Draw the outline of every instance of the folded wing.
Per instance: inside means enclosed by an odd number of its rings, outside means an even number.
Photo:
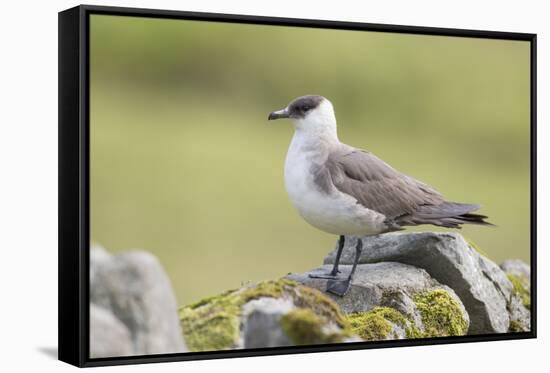
[[[388,221],[399,226],[406,225],[431,224],[456,228],[465,223],[476,224],[490,224],[482,220],[485,216],[470,213],[478,209],[480,205],[446,202],[440,193],[426,184],[399,172],[370,152],[352,148],[345,147],[341,150],[331,153],[324,167],[318,171],[327,173],[336,189],[355,198],[358,203],[369,209],[385,215]]]

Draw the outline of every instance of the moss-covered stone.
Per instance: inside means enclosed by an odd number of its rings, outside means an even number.
[[[351,325],[353,331],[363,339],[366,340],[378,340],[387,338],[392,329],[392,325],[381,315],[374,313],[365,312],[363,313],[356,313],[348,315],[348,319]]]
[[[280,325],[287,336],[297,345],[324,343],[340,343],[348,336],[357,335],[366,340],[379,340],[398,337],[415,338],[458,335],[466,334],[468,326],[459,304],[447,291],[440,289],[419,293],[413,299],[422,319],[424,330],[420,330],[411,319],[392,307],[376,307],[369,311],[344,315],[336,303],[318,290],[304,286],[287,279],[265,281],[236,290],[231,290],[217,296],[207,298],[180,309],[180,317],[185,339],[191,351],[204,351],[230,349],[236,346],[240,337],[241,312],[243,305],[252,300],[264,297],[289,299],[297,307],[281,317]],[[405,330],[405,334],[397,335],[399,329]]]
[[[350,327],[345,318],[338,305],[338,304],[318,290],[316,289],[304,286],[295,287],[295,292],[293,292],[293,298],[294,304],[298,307],[312,309],[316,314],[321,316],[328,320],[334,321],[337,325],[346,330]]]
[[[464,318],[461,307],[453,297],[446,291],[442,289],[437,289],[417,294],[414,298],[415,304],[421,315],[424,331],[415,325],[414,321],[392,307],[375,307],[371,311],[349,314],[347,318],[353,332],[366,340],[377,340],[386,339],[398,336],[390,334],[395,330],[394,325],[404,329],[406,338],[418,338],[463,335],[467,333],[468,325]]]
[[[405,329],[406,338],[409,339],[421,338],[424,337],[424,333],[412,322],[410,322],[408,326]]]
[[[512,320],[510,321],[509,330],[511,332],[523,332],[528,330],[528,329],[523,323],[518,320]]]
[[[314,313],[311,309],[303,308],[296,308],[285,315],[281,318],[280,323],[283,330],[293,343],[297,345],[303,345],[329,343],[337,343],[342,342],[344,335],[338,332],[332,333],[328,333],[322,329],[327,323],[325,318]]]
[[[353,313],[347,316],[347,319],[351,327],[351,330],[365,340],[376,340],[387,339],[394,328],[393,324],[399,326],[405,330],[407,330],[409,322],[399,311],[389,307],[376,307],[371,310],[366,312]]]
[[[343,329],[339,336],[340,340],[345,336],[350,335],[349,327],[337,304],[319,291],[299,284],[286,278],[277,280],[265,281],[236,290],[227,291],[222,294],[204,299],[180,309],[179,314],[185,340],[191,351],[204,351],[230,349],[236,345],[240,335],[240,325],[241,309],[243,305],[252,300],[264,297],[277,298],[285,297],[291,300],[302,311],[294,313],[283,322],[286,327],[292,325],[298,329],[290,338],[296,338],[301,344],[310,343],[318,333],[316,328],[313,334],[306,336],[302,329],[307,328],[301,324],[313,326],[313,321],[324,323],[331,321]],[[324,336],[324,338],[312,343],[328,343],[337,336]],[[311,315],[307,315],[307,310]]]
[[[240,301],[236,291],[235,292],[227,293],[214,297],[207,298],[189,306],[181,308],[179,312],[180,320],[186,343],[191,351],[196,351],[219,350],[231,348],[239,336],[239,327]]]
[[[529,288],[528,279],[521,277],[511,273],[507,273],[507,276],[513,287],[513,291],[515,295],[516,295],[520,298],[522,302],[525,307],[530,308],[531,304],[531,298]]]
[[[263,297],[279,298],[287,293],[291,293],[293,289],[300,285],[295,282],[284,278],[277,280],[264,281],[252,286],[243,289],[239,295],[239,297],[241,300],[241,305],[251,300],[256,299]]]
[[[462,309],[456,300],[446,291],[442,289],[437,289],[417,294],[414,298],[415,303],[420,313],[425,330],[423,334],[424,337],[457,336],[466,334],[468,329],[468,324],[463,315]]]

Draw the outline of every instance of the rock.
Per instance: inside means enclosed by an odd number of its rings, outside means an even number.
[[[530,266],[519,260],[507,260],[501,264],[501,268],[506,274],[513,287],[513,294],[509,305],[510,319],[510,331],[517,332],[529,331],[531,328],[531,310],[531,279]]]
[[[510,313],[510,321],[509,332],[525,332],[531,330],[531,319],[530,304],[526,305],[519,296],[515,295],[511,298],[508,308]]]
[[[192,352],[242,348],[260,348],[292,345],[334,343],[364,340],[377,340],[436,337],[530,330],[530,312],[529,267],[518,261],[507,261],[500,267],[479,253],[457,233],[423,233],[393,233],[364,238],[364,247],[354,279],[348,292],[342,298],[325,293],[328,280],[310,277],[309,275],[329,272],[334,261],[335,251],[328,255],[323,266],[304,273],[288,275],[283,279],[244,286],[181,308],[180,317],[185,338]],[[349,239],[343,252],[340,269],[342,278],[351,270],[356,239]]]
[[[506,260],[500,267],[479,253],[457,233],[420,233],[391,233],[363,238],[363,249],[355,277],[347,294],[341,298],[326,293],[327,279],[310,278],[310,274],[330,271],[335,258],[335,250],[326,257],[323,266],[304,273],[290,274],[281,279],[246,285],[180,308],[178,313],[169,280],[157,259],[146,252],[135,251],[111,255],[101,248],[92,248],[90,256],[90,351],[92,357],[105,357],[178,352],[188,351],[184,339],[191,351],[207,351],[233,349],[269,348],[281,346],[323,344],[373,340],[419,338],[530,331],[530,267],[519,260]],[[356,239],[348,238],[342,255],[340,268],[342,278],[349,273],[354,258]]]
[[[530,285],[531,273],[529,265],[520,260],[515,259],[511,259],[503,262],[499,267],[508,275],[512,275],[518,277],[522,281],[522,285],[530,291]]]
[[[344,297],[329,295],[340,307],[351,323],[354,331],[365,340],[396,339],[431,336],[464,335],[468,331],[469,317],[461,301],[452,289],[439,283],[424,270],[413,266],[395,262],[382,262],[359,265],[349,290]],[[332,266],[326,265],[312,271],[300,274],[289,274],[287,278],[324,292],[327,284],[327,279],[311,278],[310,274],[330,271]],[[345,276],[351,269],[351,265],[341,265],[341,276]],[[426,307],[426,303],[430,303],[430,307]]]
[[[133,346],[130,333],[124,324],[119,320],[108,310],[96,305],[90,304],[90,339],[92,342],[90,345],[90,357],[96,358],[133,355]]]
[[[206,351],[245,348],[253,348],[308,344],[345,342],[354,340],[338,305],[318,291],[286,279],[280,279],[247,286],[205,299],[180,309],[180,318],[185,339],[191,351]]]
[[[243,328],[244,348],[255,348],[284,346],[293,344],[289,337],[283,330],[281,326],[281,318],[295,308],[292,302],[288,299],[281,299],[264,297],[247,302],[242,308],[243,316]]]
[[[397,262],[414,266],[426,270],[428,274],[440,283],[453,289],[464,305],[470,318],[469,334],[505,333],[510,329],[511,321],[519,317],[515,297],[514,287],[505,273],[497,265],[480,254],[467,244],[461,235],[453,233],[422,232],[424,233],[391,233],[363,238],[363,249],[359,263]],[[352,264],[356,240],[348,237],[341,259],[341,264]],[[335,250],[325,258],[324,264],[333,264],[335,257]]]
[[[152,255],[143,251],[131,251],[115,255],[111,255],[101,248],[97,247],[91,250],[90,257],[90,302],[94,305],[99,306],[108,311],[128,329],[133,345],[131,355],[183,352],[187,350],[181,334],[179,319],[177,313],[177,303],[169,280],[158,260]],[[91,346],[102,342],[91,339]],[[91,330],[91,335],[98,335],[95,330]],[[117,356],[117,351],[112,351],[111,356]]]
[[[413,338],[413,334],[418,330],[401,313],[389,307],[377,307],[367,312],[362,312],[351,314],[347,317],[350,323],[353,331],[357,333],[362,339],[368,341]]]

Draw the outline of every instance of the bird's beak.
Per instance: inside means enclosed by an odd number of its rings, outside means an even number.
[[[268,117],[268,120],[273,120],[283,118],[289,118],[289,113],[287,108],[280,110],[271,112]]]

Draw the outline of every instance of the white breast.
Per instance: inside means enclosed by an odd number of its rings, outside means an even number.
[[[334,234],[359,235],[376,234],[381,232],[384,228],[384,216],[374,211],[365,208],[357,203],[356,199],[333,188],[331,192],[327,193],[319,189],[314,182],[314,177],[311,171],[312,167],[325,161],[329,150],[320,144],[314,144],[306,138],[295,133],[288,151],[285,166],[285,187],[292,203],[302,217],[309,223],[319,229]]]

